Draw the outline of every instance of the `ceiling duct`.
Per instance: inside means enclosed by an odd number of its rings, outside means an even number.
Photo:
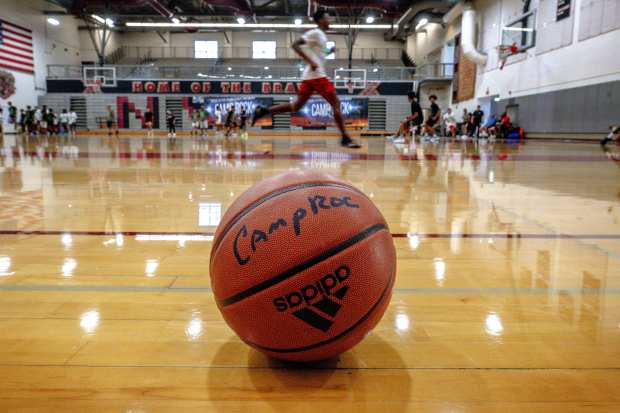
[[[436,10],[446,10],[446,2],[441,0],[426,0],[421,2],[417,2],[411,7],[400,17],[396,23],[398,25],[392,30],[387,32],[385,36],[385,40],[405,40],[407,33],[407,29],[413,22],[420,13],[428,12],[432,12]]]

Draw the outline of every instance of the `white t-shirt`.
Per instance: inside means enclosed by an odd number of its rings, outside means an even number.
[[[65,124],[69,123],[69,113],[62,113],[59,115],[60,119],[60,123]]]
[[[307,55],[318,67],[314,72],[308,64],[303,74],[303,80],[309,80],[327,77],[325,66],[325,61],[331,50],[327,49],[327,42],[328,40],[325,33],[321,29],[318,28],[307,31],[301,38],[305,41],[307,47],[305,51]]]
[[[221,110],[216,110],[215,113],[216,124],[220,125],[221,123],[222,125],[222,114]]]
[[[73,111],[69,113],[69,123],[73,125],[74,124],[76,124],[78,117],[77,113]]]
[[[448,126],[455,125],[456,125],[456,120],[454,114],[450,113],[450,114],[446,112],[443,116],[444,123]]]

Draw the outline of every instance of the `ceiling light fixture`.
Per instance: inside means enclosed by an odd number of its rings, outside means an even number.
[[[366,19],[366,23],[370,24],[374,23],[375,19],[374,16],[368,16]]]
[[[259,29],[279,29],[302,28],[315,28],[316,24],[303,24],[299,25],[288,23],[245,23],[245,19],[238,18],[238,23],[184,23],[176,24],[169,22],[160,22],[156,23],[146,22],[127,22],[125,26],[130,27],[157,28],[170,28],[174,27],[191,28],[239,28],[250,29],[254,28]],[[355,24],[351,25],[345,24],[333,24],[329,27],[335,30],[339,29],[384,30],[399,27],[386,24]]]
[[[60,21],[57,19],[53,17],[48,17],[47,20],[48,23],[54,26],[56,26],[60,25]]]
[[[419,20],[418,24],[417,24],[415,29],[416,31],[423,27],[425,25],[429,22],[428,18],[423,18]]]

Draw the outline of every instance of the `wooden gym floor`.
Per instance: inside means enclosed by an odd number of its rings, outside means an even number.
[[[595,143],[531,141],[524,144],[458,143],[395,145],[377,138],[365,140],[362,151],[342,151],[333,137],[251,137],[247,144],[178,139],[131,137],[23,138],[6,136],[0,140],[0,412],[188,412],[192,411],[261,412],[319,411],[392,412],[620,412],[620,147],[612,145],[606,153]],[[398,273],[393,299],[380,325],[359,345],[337,359],[304,370],[272,361],[241,343],[219,316],[209,289],[208,260],[212,235],[219,216],[239,193],[265,177],[294,168],[316,168],[352,182],[374,199],[388,221],[398,251]]]

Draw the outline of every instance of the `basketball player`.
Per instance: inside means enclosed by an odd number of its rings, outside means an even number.
[[[147,130],[147,137],[153,137],[154,135],[153,128],[154,118],[154,114],[150,108],[147,108],[144,114],[144,125]]]
[[[350,138],[345,129],[345,125],[341,110],[341,105],[335,89],[333,85],[327,76],[325,68],[325,61],[327,56],[335,52],[335,48],[327,49],[327,38],[325,32],[330,28],[330,17],[326,10],[319,10],[312,16],[318,27],[307,32],[293,43],[292,48],[307,64],[303,77],[303,81],[299,89],[297,100],[293,103],[286,103],[267,108],[258,106],[255,111],[252,122],[253,127],[257,120],[265,116],[278,113],[299,111],[315,92],[321,95],[332,107],[334,118],[342,136],[341,145],[348,148],[360,148],[361,146]],[[307,46],[306,50],[302,49],[303,44]]]
[[[434,95],[430,95],[429,99],[431,103],[430,112],[429,116],[424,126],[426,136],[431,135],[433,139],[437,139],[436,131],[435,129],[438,124],[440,120],[441,112],[438,105],[436,103],[437,97]]]
[[[618,140],[619,143],[620,141],[620,126],[609,126],[610,132],[600,143],[603,146],[607,145],[610,142],[614,140]]]
[[[118,136],[119,134],[118,128],[116,125],[116,116],[114,111],[111,106],[107,106],[107,112],[106,125],[108,129],[108,136],[112,136],[112,132],[114,128],[115,130],[115,135]]]
[[[404,136],[408,134],[410,130],[413,135],[413,140],[416,137],[423,122],[423,113],[416,96],[415,92],[412,91],[408,93],[408,97],[411,107],[411,115],[407,117],[402,121],[398,133],[388,138],[395,143],[404,143],[405,141]]]
[[[166,112],[166,118],[168,129],[168,137],[171,138],[176,138],[176,117],[172,111],[168,110]]]
[[[77,113],[73,110],[71,110],[69,114],[69,122],[70,132],[71,136],[75,136],[77,129],[77,123],[78,117]]]
[[[236,122],[235,105],[231,104],[227,113],[225,123],[225,127],[226,131],[225,134],[225,138],[228,139],[233,131],[236,127],[237,126]]]
[[[221,133],[223,128],[223,114],[220,105],[216,105],[215,110],[215,116],[216,134]]]
[[[481,109],[481,105],[478,105],[476,109],[473,113],[473,126],[474,130],[473,133],[476,138],[478,138],[484,115],[484,113]]]
[[[241,112],[239,118],[240,139],[246,139],[246,141],[248,137],[247,130],[247,126],[248,114],[245,106],[241,106]]]
[[[194,109],[191,114],[192,124],[192,129],[191,134],[192,136],[196,135],[197,137],[199,134],[200,124],[199,115],[200,117],[199,110],[195,109]]]
[[[208,137],[209,122],[209,118],[208,113],[204,107],[201,108],[200,117],[200,133],[201,137],[203,136]]]
[[[198,115],[199,123],[199,133],[201,137],[207,136],[208,138],[208,131],[207,133],[208,125],[208,115],[204,107],[200,107]]]

